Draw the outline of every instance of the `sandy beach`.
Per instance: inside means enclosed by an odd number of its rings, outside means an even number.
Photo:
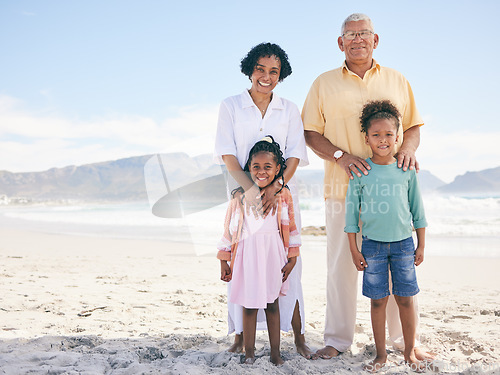
[[[281,347],[285,365],[277,367],[270,364],[267,332],[258,332],[256,347],[258,359],[253,366],[241,364],[241,355],[225,352],[234,336],[227,336],[226,284],[219,280],[219,265],[213,254],[199,256],[186,244],[147,240],[131,240],[52,234],[33,231],[1,229],[0,237],[0,374],[262,374],[343,374],[363,372],[361,366],[372,358],[374,351],[369,314],[369,300],[359,293],[356,335],[351,350],[332,360],[307,360],[296,354],[291,333],[283,333]],[[500,278],[498,272],[500,259],[428,256],[418,270],[420,289],[421,332],[423,345],[437,356],[434,371],[439,373],[500,374]],[[315,240],[312,236],[303,236],[303,284],[305,299],[307,342],[312,349],[321,348],[324,322],[326,269],[324,252],[307,250]],[[401,364],[402,354],[390,350],[388,367],[382,373],[399,374],[412,372]],[[433,246],[430,238],[427,247]]]

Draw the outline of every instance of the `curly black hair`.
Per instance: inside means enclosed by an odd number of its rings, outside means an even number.
[[[240,68],[241,68],[241,72],[250,78],[251,77],[259,59],[262,57],[269,57],[274,55],[279,59],[281,64],[279,82],[283,81],[287,77],[292,73],[292,69],[288,60],[288,56],[286,53],[279,45],[271,43],[262,43],[253,47],[248,53],[241,61]]]
[[[249,172],[251,162],[254,155],[260,152],[271,152],[274,156],[274,160],[280,167],[279,171],[275,178],[275,180],[282,176],[286,167],[285,160],[279,144],[275,142],[273,136],[268,135],[256,143],[250,150],[247,162],[245,165],[244,170],[245,172]]]
[[[401,115],[397,107],[388,100],[380,100],[378,101],[372,101],[367,103],[363,108],[362,113],[360,117],[361,125],[361,132],[367,133],[370,126],[372,120],[381,119],[393,119],[395,122],[396,128],[398,131],[400,124],[400,119]]]

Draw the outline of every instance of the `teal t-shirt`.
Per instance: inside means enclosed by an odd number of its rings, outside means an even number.
[[[349,183],[346,200],[346,226],[343,230],[348,233],[356,233],[360,232],[359,219],[362,223],[362,234],[370,239],[383,242],[393,242],[405,239],[412,235],[412,226],[416,229],[426,227],[427,223],[415,169],[404,171],[397,166],[397,162],[387,165],[380,165],[373,163],[370,159],[366,159],[371,167],[368,174],[360,177],[355,176]]]

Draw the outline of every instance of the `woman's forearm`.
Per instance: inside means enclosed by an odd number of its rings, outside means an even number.
[[[284,179],[284,183],[287,184],[293,176],[299,164],[300,160],[300,159],[293,157],[291,157],[286,160],[285,165],[286,163],[286,168],[283,175]]]
[[[242,169],[237,159],[234,155],[223,155],[222,158],[225,164],[227,169],[231,175],[242,188],[246,191],[250,189],[254,185],[253,182]]]

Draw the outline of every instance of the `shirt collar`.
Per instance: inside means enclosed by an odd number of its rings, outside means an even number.
[[[370,71],[380,71],[380,66],[375,59],[372,59],[372,66],[367,72],[367,73]],[[355,74],[351,72],[347,66],[345,59],[341,67],[344,72]]]
[[[247,89],[246,91],[246,88],[242,94],[242,107],[245,108],[251,107],[255,105]]]
[[[271,109],[284,109],[284,106],[282,101],[280,97],[273,92],[272,100],[271,101],[269,105],[270,110]],[[256,106],[252,99],[247,89],[242,94],[242,107],[245,108]]]

